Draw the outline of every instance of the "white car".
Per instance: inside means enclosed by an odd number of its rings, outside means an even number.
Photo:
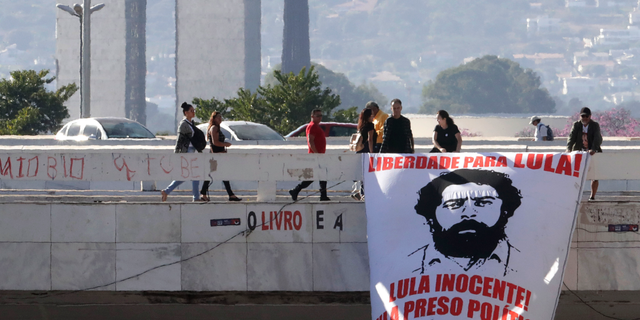
[[[227,141],[259,140],[275,140],[284,141],[286,139],[269,127],[265,125],[257,123],[245,121],[223,121],[220,125],[221,130]],[[208,122],[196,126],[205,133],[205,136],[208,129]]]
[[[70,140],[74,141],[93,140],[131,139],[153,139],[160,140],[143,125],[130,119],[114,117],[98,117],[94,118],[84,118],[71,121],[64,125],[58,132],[55,137],[56,140]]]

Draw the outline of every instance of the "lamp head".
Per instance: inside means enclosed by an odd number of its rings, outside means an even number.
[[[73,5],[73,8],[75,12],[78,16],[81,16],[83,11],[83,6],[81,4],[77,4],[77,3]]]

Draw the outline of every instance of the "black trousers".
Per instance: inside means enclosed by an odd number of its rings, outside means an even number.
[[[295,188],[299,190],[306,188],[314,182],[312,181],[303,181]],[[326,191],[327,181],[319,181],[320,187],[320,191],[324,194],[326,195]]]
[[[205,180],[203,183],[203,185],[200,193],[203,195],[205,195],[207,194],[210,183],[211,183],[210,180]],[[231,189],[229,181],[223,181],[223,183],[227,192],[229,197],[235,196],[232,190]]]

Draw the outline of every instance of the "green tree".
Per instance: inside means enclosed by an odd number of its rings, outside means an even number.
[[[541,83],[540,78],[536,73],[529,69],[522,69],[517,62],[493,56],[486,56],[463,65],[442,71],[435,80],[424,87],[422,92],[424,103],[419,112],[426,113],[433,113],[442,108],[453,113],[555,113],[555,102],[545,88],[540,88]]]
[[[215,111],[219,112],[224,115],[227,110],[227,107],[225,103],[219,100],[214,97],[210,98],[212,99],[207,100],[199,98],[193,98],[192,103],[195,107],[195,116],[203,122],[208,122],[212,113]]]
[[[0,79],[0,122],[1,130],[12,134],[33,135],[40,133],[55,132],[61,125],[62,120],[69,116],[68,111],[64,104],[79,88],[73,83],[62,87],[54,92],[47,91],[44,86],[54,81],[56,77],[46,78],[50,70],[44,70],[37,72],[33,70],[11,71],[11,79]]]

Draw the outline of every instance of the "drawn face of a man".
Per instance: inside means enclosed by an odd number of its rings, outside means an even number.
[[[468,183],[460,185],[451,185],[445,188],[442,193],[442,204],[436,208],[436,218],[443,230],[448,230],[463,221],[474,220],[487,226],[492,227],[498,222],[501,212],[502,200],[498,198],[497,191],[492,187],[488,185],[479,185],[475,183]],[[476,229],[469,227],[463,228],[457,234],[477,233]]]

